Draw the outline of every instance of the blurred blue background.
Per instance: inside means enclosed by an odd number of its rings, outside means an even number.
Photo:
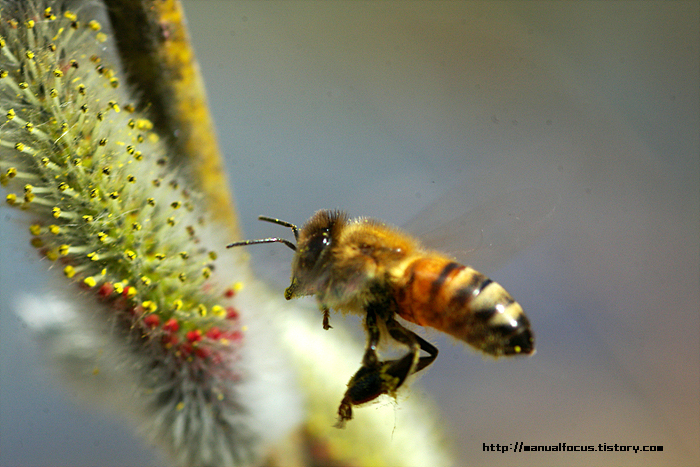
[[[533,358],[490,362],[436,332],[425,333],[441,349],[439,358],[403,398],[415,391],[428,394],[437,401],[443,426],[453,441],[459,465],[697,465],[700,461],[700,377],[699,308],[700,270],[699,14],[697,2],[241,2],[189,0],[184,2],[246,238],[284,234],[275,226],[255,221],[261,213],[301,224],[319,208],[344,208],[352,215],[369,215],[400,225],[448,192],[471,195],[466,211],[505,189],[545,186],[560,196],[555,215],[540,241],[489,274],[507,288],[528,313],[537,336],[537,353]],[[115,419],[93,412],[72,399],[43,365],[30,336],[10,308],[16,292],[42,289],[40,266],[25,229],[0,208],[1,262],[0,465],[158,465],[162,461]],[[596,445],[600,444],[664,445],[663,453],[482,453],[482,443],[516,443]],[[291,252],[277,244],[249,249],[257,270],[280,289],[287,285]],[[333,326],[357,327],[356,323],[335,316]]]

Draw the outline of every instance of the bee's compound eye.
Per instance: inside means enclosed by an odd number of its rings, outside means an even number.
[[[324,230],[319,232],[310,238],[306,244],[303,251],[301,253],[300,261],[303,268],[308,269],[313,268],[322,253],[331,243],[331,238],[328,230]]]

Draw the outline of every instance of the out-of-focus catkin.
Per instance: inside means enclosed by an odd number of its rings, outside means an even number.
[[[0,3],[0,175],[5,204],[23,211],[35,247],[57,273],[54,298],[33,301],[31,315],[64,364],[98,361],[96,356],[109,348],[110,369],[94,368],[95,381],[119,381],[117,387],[129,393],[119,408],[139,419],[149,437],[160,445],[181,465],[247,465],[260,459],[268,446],[300,422],[300,403],[287,366],[269,334],[273,331],[260,323],[266,310],[241,310],[235,306],[239,287],[246,282],[245,270],[236,254],[222,248],[228,242],[209,221],[200,197],[169,163],[168,150],[146,117],[139,114],[112,53],[110,36],[95,19],[81,15],[81,2],[51,3],[7,1]],[[105,394],[115,394],[115,387],[104,387]],[[105,371],[116,379],[99,377]]]

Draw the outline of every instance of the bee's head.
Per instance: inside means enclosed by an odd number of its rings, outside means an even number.
[[[290,299],[295,297],[314,294],[318,290],[318,286],[326,279],[332,246],[340,231],[347,221],[347,216],[341,211],[322,210],[315,213],[300,231],[296,225],[278,219],[260,216],[259,219],[291,228],[297,241],[297,245],[283,238],[270,238],[237,242],[229,244],[227,248],[254,244],[279,242],[284,244],[296,252],[292,265],[292,277],[290,286],[285,290],[285,298]]]
[[[326,280],[330,264],[331,249],[338,236],[339,232],[347,221],[346,215],[340,211],[321,210],[314,214],[302,228],[299,234],[296,253],[292,265],[292,274],[291,285],[285,290],[285,298],[289,299],[300,296],[316,294],[319,286]]]

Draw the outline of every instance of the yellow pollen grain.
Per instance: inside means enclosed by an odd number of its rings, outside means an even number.
[[[139,130],[151,130],[153,127],[153,123],[149,120],[144,118],[140,118],[136,120],[136,125]]]

